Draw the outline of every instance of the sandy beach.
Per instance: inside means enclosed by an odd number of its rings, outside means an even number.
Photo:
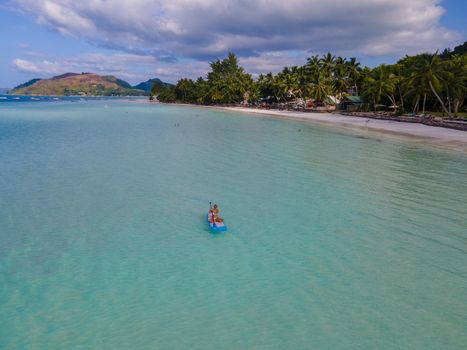
[[[309,113],[290,111],[268,110],[239,107],[213,107],[218,109],[243,113],[264,115],[287,119],[300,120],[329,125],[365,133],[369,132],[383,136],[397,138],[416,143],[427,144],[440,148],[459,151],[467,153],[467,132],[458,130],[437,127],[414,123],[372,119],[360,117],[349,116],[333,113]]]

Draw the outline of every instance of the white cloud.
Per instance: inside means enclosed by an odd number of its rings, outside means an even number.
[[[263,52],[290,50],[312,51],[357,52],[367,55],[397,55],[441,48],[451,45],[460,39],[460,34],[440,26],[439,21],[444,12],[439,0],[361,0],[357,1],[337,0],[170,0],[115,0],[111,1],[95,0],[10,0],[23,10],[37,16],[39,23],[64,34],[83,38],[100,46],[116,48],[128,52],[165,56],[199,58],[210,58],[225,54],[229,50],[237,52],[242,56],[253,56]]]
[[[91,71],[103,74],[112,74],[132,82],[156,76],[171,83],[184,76],[193,78],[204,76],[209,67],[207,61],[225,56],[228,50],[239,54],[241,64],[252,74],[280,71],[283,66],[300,65],[313,53],[333,52],[341,55],[354,56],[399,56],[449,47],[461,40],[461,34],[443,27],[438,23],[444,12],[440,0],[271,0],[63,0],[9,0],[15,7],[36,17],[39,23],[66,36],[74,36],[85,40],[97,46],[114,49],[123,54],[83,54],[76,57],[53,57],[45,53],[27,52],[13,61],[14,68],[24,72],[54,75],[70,71],[74,72]]]
[[[121,54],[108,55],[100,54],[87,54],[71,57],[51,57],[43,54],[38,57],[31,54],[29,59],[16,58],[12,62],[13,66],[19,71],[30,73],[40,74],[40,77],[48,77],[66,72],[93,72],[101,74],[111,74],[125,79],[136,80],[150,76],[156,65],[156,61],[153,56],[145,55]],[[135,66],[135,70],[130,68]]]
[[[40,73],[41,71],[40,65],[36,63],[29,61],[21,59],[14,59],[12,63],[19,71],[31,73]]]
[[[266,73],[271,72],[276,73],[282,70],[286,66],[300,66],[306,64],[306,57],[303,55],[293,55],[286,52],[277,51],[273,52],[264,52],[257,56],[245,57],[240,58],[240,64],[245,68],[247,72],[251,73],[256,76],[262,73]]]
[[[151,55],[119,54],[108,55],[102,54],[85,54],[72,57],[54,57],[41,53],[33,52],[28,54],[28,59],[17,58],[12,61],[14,68],[19,71],[34,74],[38,77],[45,78],[69,72],[94,72],[100,74],[111,74],[134,83],[156,77],[168,82],[175,82],[182,77],[187,77],[195,79],[201,76],[205,77],[209,69],[209,63],[204,61],[188,60],[173,62],[159,61]],[[262,73],[281,71],[284,66],[297,65],[303,65],[306,61],[304,57],[281,52],[266,52],[257,56],[240,58],[240,64],[250,73],[256,76]]]

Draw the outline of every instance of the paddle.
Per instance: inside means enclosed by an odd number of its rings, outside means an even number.
[[[213,203],[209,202],[210,203],[210,207],[211,211],[210,210],[211,214],[214,228],[215,227],[216,227],[214,216],[214,213],[212,209],[212,204]]]

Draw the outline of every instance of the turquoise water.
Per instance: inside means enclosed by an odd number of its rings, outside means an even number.
[[[467,156],[387,139],[352,134],[317,125],[196,108],[112,101],[1,104],[0,112],[0,349],[461,349],[467,346]],[[230,230],[225,234],[210,234],[204,219],[210,200],[217,202]]]
[[[28,103],[35,102],[33,103],[44,102],[70,102],[93,101],[97,101],[101,100],[110,101],[117,101],[123,99],[120,97],[113,97],[109,96],[105,97],[95,96],[39,96],[17,95],[0,94],[0,104],[7,103],[9,104],[14,103]],[[143,97],[132,96],[134,97],[126,97],[125,99],[133,101],[137,100],[146,99]]]

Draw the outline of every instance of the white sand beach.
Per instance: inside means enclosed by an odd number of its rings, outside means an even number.
[[[412,123],[384,120],[372,119],[361,117],[347,116],[334,113],[316,113],[289,111],[269,110],[239,107],[214,107],[214,108],[242,113],[257,114],[282,118],[300,120],[330,125],[365,133],[369,132],[401,139],[412,142],[426,144],[447,149],[465,152],[467,153],[467,132],[458,130],[431,126],[416,123]]]

